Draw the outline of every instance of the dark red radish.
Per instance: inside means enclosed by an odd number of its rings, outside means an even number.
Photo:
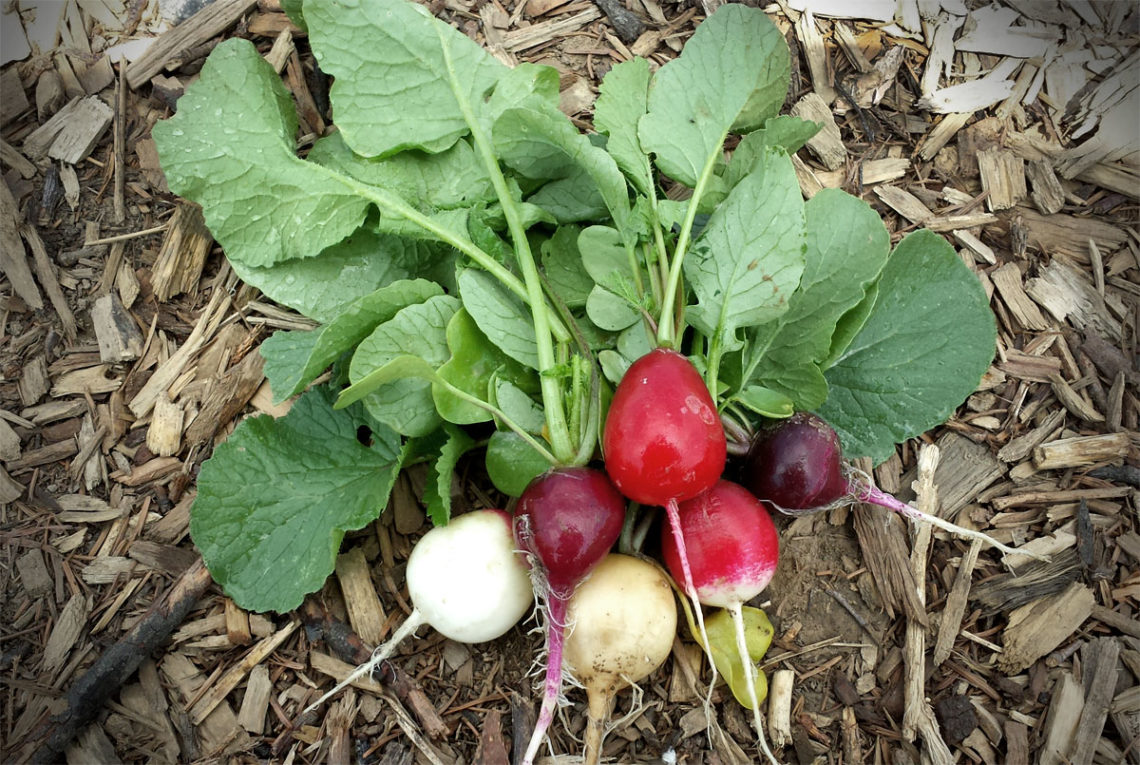
[[[699,495],[718,481],[725,467],[727,452],[726,437],[714,402],[700,374],[684,356],[673,350],[656,348],[635,361],[626,372],[616,389],[607,414],[603,435],[603,452],[606,470],[620,491],[632,500],[644,504],[664,506],[680,558],[683,575],[680,580],[687,596],[693,603],[701,635],[705,636],[704,622],[688,567],[685,541],[677,519],[677,502]]]
[[[514,533],[517,545],[531,558],[532,581],[538,601],[544,606],[547,651],[543,698],[535,728],[523,760],[524,765],[532,763],[551,723],[561,688],[567,605],[578,586],[608,553],[620,535],[625,517],[626,500],[603,471],[585,467],[555,468],[533,480],[521,494],[514,514]]]
[[[926,522],[954,534],[985,541],[1006,553],[1032,555],[1006,546],[984,533],[964,528],[936,516],[930,515],[880,490],[871,484],[865,475],[844,463],[839,436],[823,419],[813,413],[799,412],[757,433],[746,460],[743,473],[743,482],[755,496],[770,503],[778,510],[790,516],[822,511],[839,504],[866,503],[880,505],[915,521]]]
[[[762,750],[771,762],[777,762],[766,744],[755,686],[755,668],[747,648],[742,605],[762,592],[772,579],[778,562],[779,547],[778,536],[767,507],[744,487],[721,479],[706,492],[679,504],[678,513],[679,528],[687,544],[687,550],[681,550],[675,543],[675,534],[662,531],[662,552],[667,567],[675,578],[684,573],[686,552],[689,571],[700,604],[723,608],[730,613],[735,629],[738,654],[743,666],[759,743]]]

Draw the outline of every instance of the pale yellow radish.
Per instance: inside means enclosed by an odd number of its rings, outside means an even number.
[[[599,761],[603,731],[618,691],[645,678],[662,664],[670,654],[677,626],[677,614],[672,589],[666,576],[654,564],[626,555],[612,554],[604,558],[577,590],[569,602],[568,622],[571,626],[565,645],[564,659],[569,670],[587,691],[589,720],[585,736],[585,764],[593,765]]]

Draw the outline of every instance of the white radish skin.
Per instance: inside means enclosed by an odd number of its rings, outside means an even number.
[[[410,597],[425,622],[447,637],[462,643],[479,643],[497,638],[511,628],[533,605],[534,596],[528,571],[520,556],[516,554],[509,516],[498,511],[486,510],[465,514],[454,519],[446,526],[435,528],[419,540],[408,559],[406,576]]]
[[[602,733],[616,693],[630,684],[639,682],[660,666],[670,654],[677,625],[677,613],[671,586],[666,576],[654,565],[630,556],[611,554],[602,561],[579,587],[569,602],[568,619],[570,630],[564,649],[564,660],[569,670],[587,690],[589,721],[586,729],[584,763],[596,765],[600,758]]]
[[[426,623],[447,637],[462,643],[477,643],[492,640],[506,633],[533,605],[534,598],[528,570],[515,548],[510,516],[499,510],[478,510],[455,518],[448,525],[433,528],[417,542],[408,560],[406,578],[414,609],[389,640],[374,651],[373,657],[304,711],[309,712],[362,676],[368,675],[385,660],[402,641]]]

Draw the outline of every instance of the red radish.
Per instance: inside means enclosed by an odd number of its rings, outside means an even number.
[[[514,531],[516,543],[532,560],[532,579],[536,597],[544,604],[547,651],[543,698],[535,728],[523,761],[524,765],[532,763],[551,723],[561,688],[567,605],[578,586],[607,554],[620,535],[625,515],[626,501],[603,471],[584,467],[565,467],[551,470],[532,481],[521,495],[515,510]]]
[[[687,544],[688,563],[699,603],[724,608],[731,615],[735,629],[738,653],[743,665],[756,728],[762,750],[772,762],[776,762],[766,743],[755,688],[755,668],[747,649],[742,610],[743,604],[763,591],[773,577],[778,560],[778,536],[766,506],[742,486],[722,480],[707,491],[679,505],[679,525]],[[663,557],[670,571],[676,579],[685,567],[684,554],[675,543],[675,535],[662,531]]]
[[[305,709],[307,713],[358,678],[367,675],[389,656],[398,644],[424,624],[428,624],[449,638],[464,643],[486,642],[503,635],[527,612],[534,600],[525,563],[515,550],[510,516],[502,510],[488,509],[467,513],[452,519],[449,524],[433,528],[417,542],[408,559],[406,577],[410,597],[414,605],[413,611],[387,642],[376,648],[370,660],[359,667],[332,690]]]
[[[624,375],[613,396],[604,428],[603,447],[606,470],[620,491],[632,500],[649,505],[663,505],[695,496],[714,484],[723,472],[726,459],[726,440],[715,405],[699,373],[685,357],[675,351],[658,348],[636,360]]]
[[[727,452],[726,437],[714,402],[700,374],[684,356],[673,350],[657,348],[635,361],[626,372],[616,389],[607,414],[603,437],[603,450],[607,472],[622,493],[639,503],[664,506],[679,554],[682,573],[681,581],[687,596],[693,603],[702,637],[708,644],[703,618],[689,569],[684,537],[678,521],[677,503],[696,496],[714,485],[724,470]],[[709,654],[715,684],[716,670]]]
[[[938,517],[927,514],[874,487],[862,474],[844,463],[838,435],[823,419],[812,413],[799,412],[756,435],[745,464],[745,485],[757,496],[785,514],[795,515],[821,511],[838,504],[860,502],[880,505],[913,520],[927,522],[951,533],[984,540],[1006,553],[1027,554],[1005,546],[983,533],[963,528]]]

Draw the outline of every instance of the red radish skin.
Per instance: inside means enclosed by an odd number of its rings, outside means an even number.
[[[603,450],[607,472],[624,495],[639,503],[664,506],[680,558],[684,592],[693,603],[701,635],[705,635],[704,621],[690,575],[684,537],[678,521],[677,503],[696,496],[715,484],[724,470],[727,453],[726,437],[714,402],[700,374],[684,356],[670,349],[658,348],[639,358],[626,372],[616,389],[607,414],[603,435]],[[714,685],[717,674],[710,655]]]
[[[689,572],[700,603],[728,610],[735,628],[738,654],[743,665],[759,744],[770,762],[777,763],[766,742],[755,686],[755,668],[747,650],[742,609],[744,603],[762,592],[773,577],[778,561],[778,536],[767,507],[744,487],[721,479],[706,492],[679,504],[678,512],[680,533],[686,539]],[[674,579],[685,570],[685,551],[675,544],[676,535],[662,531],[662,555]]]
[[[767,507],[744,487],[722,480],[707,492],[679,504],[679,514],[681,529],[686,540],[688,557],[694,584],[701,604],[728,609],[734,604],[742,604],[759,594],[770,582],[778,561],[778,535]],[[663,557],[668,568],[675,576],[681,572],[680,555],[672,534],[662,531]]]
[[[714,484],[724,470],[726,458],[726,440],[716,407],[699,373],[685,357],[675,351],[658,348],[643,356],[632,364],[615,391],[607,416],[602,440],[606,469],[619,490],[632,500],[649,505],[664,505],[671,500],[680,501],[695,496]]]
[[[535,727],[522,764],[532,764],[551,723],[561,688],[567,605],[576,588],[608,553],[620,535],[625,516],[626,500],[603,471],[584,467],[565,467],[552,470],[535,479],[522,493],[515,509],[514,530],[516,542],[532,561],[532,580],[539,602],[545,604],[545,622],[547,650],[543,697]]]
[[[867,477],[844,462],[839,437],[826,421],[813,413],[799,412],[759,433],[754,441],[745,464],[745,484],[753,494],[787,515],[799,515],[822,511],[838,504],[859,502],[879,505],[918,522],[926,522],[944,530],[967,538],[985,541],[1007,554],[1038,556],[1006,546],[984,533],[964,528],[936,516],[929,515],[873,486]]]

